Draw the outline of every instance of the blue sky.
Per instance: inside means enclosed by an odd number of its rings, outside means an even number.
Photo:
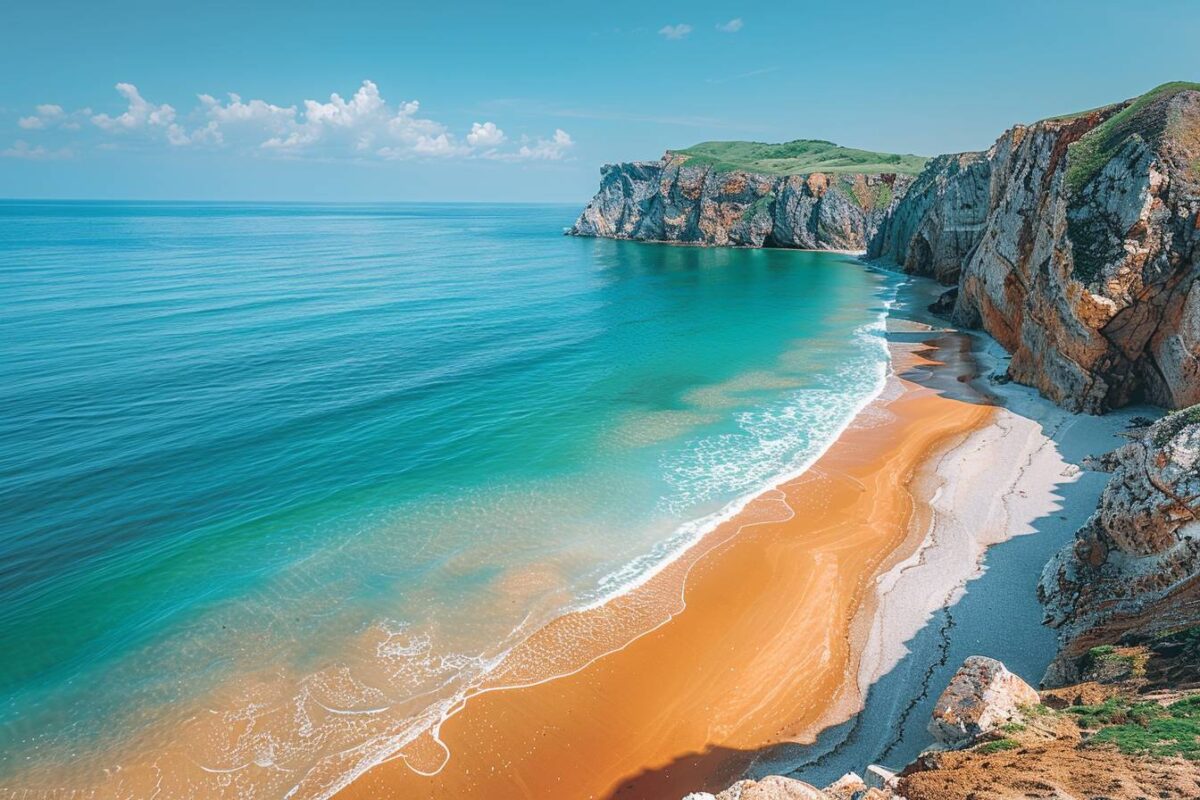
[[[1200,2],[1153,0],[1146,2],[794,2],[418,3],[342,0],[338,2],[8,1],[0,31],[0,196],[169,199],[585,201],[594,188],[602,162],[659,157],[663,150],[710,139],[829,139],[848,146],[925,154],[985,148],[1010,124],[1104,104],[1172,80],[1200,80]]]

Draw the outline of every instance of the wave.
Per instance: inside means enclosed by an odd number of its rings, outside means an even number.
[[[693,491],[692,502],[734,487],[741,492],[715,512],[681,524],[673,534],[647,552],[601,578],[596,589],[585,594],[561,613],[563,617],[597,610],[646,585],[722,525],[744,512],[751,502],[777,486],[799,478],[811,468],[884,391],[892,372],[890,354],[883,336],[890,311],[894,307],[897,287],[892,285],[875,319],[853,331],[854,340],[863,347],[861,358],[838,368],[835,377],[848,383],[844,388],[807,389],[792,393],[783,404],[739,414],[738,425],[758,445],[751,454],[728,447],[724,452],[736,451],[756,463],[749,472],[716,469],[712,485],[677,483],[676,488]],[[417,774],[436,775],[452,755],[436,732],[473,697],[485,691],[513,689],[568,677],[664,624],[672,615],[638,632],[617,648],[607,649],[564,672],[546,674],[537,679],[480,689],[524,641],[523,637],[490,659],[472,662],[474,676],[450,696],[433,703],[400,732],[362,745],[372,752],[317,796],[325,800],[379,764],[400,758]],[[436,769],[424,769],[401,751],[429,732],[443,759]],[[675,467],[685,479],[708,475],[715,464],[701,460],[694,474],[689,468]],[[702,440],[695,445],[721,453],[721,441]],[[512,632],[516,638],[526,628],[524,623]],[[774,460],[774,469],[764,468]]]

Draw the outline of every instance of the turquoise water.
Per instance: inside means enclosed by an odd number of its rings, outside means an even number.
[[[458,205],[335,206],[0,202],[0,405],[0,761],[0,787],[78,786],[137,751],[166,748],[197,709],[231,719],[262,718],[258,732],[210,734],[196,760],[287,774],[271,785],[287,788],[336,748],[429,723],[448,696],[477,680],[515,641],[554,615],[621,590],[695,538],[716,513],[811,460],[880,386],[887,361],[880,324],[895,281],[838,254],[669,247],[563,237],[574,207]],[[345,721],[368,708],[387,722]]]

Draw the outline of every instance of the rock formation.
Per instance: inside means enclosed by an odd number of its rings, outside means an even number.
[[[998,660],[980,656],[972,656],[965,660],[937,702],[928,729],[936,740],[947,747],[959,747],[1007,723],[1015,722],[1022,717],[1022,707],[1036,706],[1040,701],[1037,692],[1018,676],[1012,673]]]
[[[1136,99],[1097,110],[1010,128],[986,153],[935,158],[890,213],[869,245],[868,254],[958,286],[952,318],[958,323],[985,329],[1013,355],[1009,374],[1070,409],[1096,413],[1140,399],[1174,409],[1200,402],[1200,230],[1200,84],[1167,84]]]
[[[768,776],[759,781],[747,780],[740,781],[715,796],[709,793],[693,793],[686,796],[683,800],[831,800],[826,793],[804,782],[780,776]]]
[[[868,258],[888,260],[901,266],[910,273],[934,278],[947,285],[957,284],[962,267],[978,243],[985,225],[989,208],[989,187],[991,160],[982,153],[965,153],[940,156],[931,160],[883,222],[869,244]]]
[[[692,164],[686,155],[669,152],[659,161],[604,165],[600,189],[568,232],[573,235],[706,245],[862,250],[873,235],[896,197],[901,196],[913,179],[903,174],[814,173],[781,175],[725,170],[707,163]]]
[[[1076,534],[1075,541],[1052,560],[1043,573],[1039,590],[1050,624],[1059,628],[1066,648],[1061,662],[1074,657],[1089,646],[1116,639],[1130,630],[1145,634],[1200,622],[1200,482],[1200,405],[1173,413],[1140,431],[1136,437],[1110,457],[1112,475],[1101,497],[1098,509]]]
[[[1200,798],[1200,632],[1199,628],[1150,645],[1121,648],[1102,659],[1087,658],[1091,665],[1080,674],[1086,683],[1038,693],[993,659],[973,657],[966,660],[939,701],[931,728],[944,718],[945,696],[970,699],[971,715],[978,720],[993,719],[969,731],[954,724],[963,734],[952,749],[928,749],[898,773],[872,765],[865,781],[852,772],[819,791],[803,781],[777,776],[741,782],[718,794],[694,793],[684,800],[933,800],[1103,797],[1112,800],[1145,800],[1149,798]],[[1103,660],[1133,664],[1133,670],[1115,670]],[[1181,676],[1195,685],[1180,688]]]

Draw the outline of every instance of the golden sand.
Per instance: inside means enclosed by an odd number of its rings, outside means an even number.
[[[482,690],[469,698],[438,729],[366,773],[339,794],[340,798],[441,798],[497,800],[512,798],[678,798],[692,790],[719,790],[737,777],[757,751],[781,742],[810,740],[821,728],[849,717],[861,704],[857,686],[859,634],[872,612],[874,578],[913,549],[913,522],[923,509],[910,489],[915,472],[934,453],[988,421],[993,409],[957,400],[903,378],[896,378],[903,390],[867,409],[871,425],[853,425],[806,474],[762,495],[644,585],[600,607],[556,619],[515,650]],[[934,364],[913,352],[894,352],[898,368]]]

